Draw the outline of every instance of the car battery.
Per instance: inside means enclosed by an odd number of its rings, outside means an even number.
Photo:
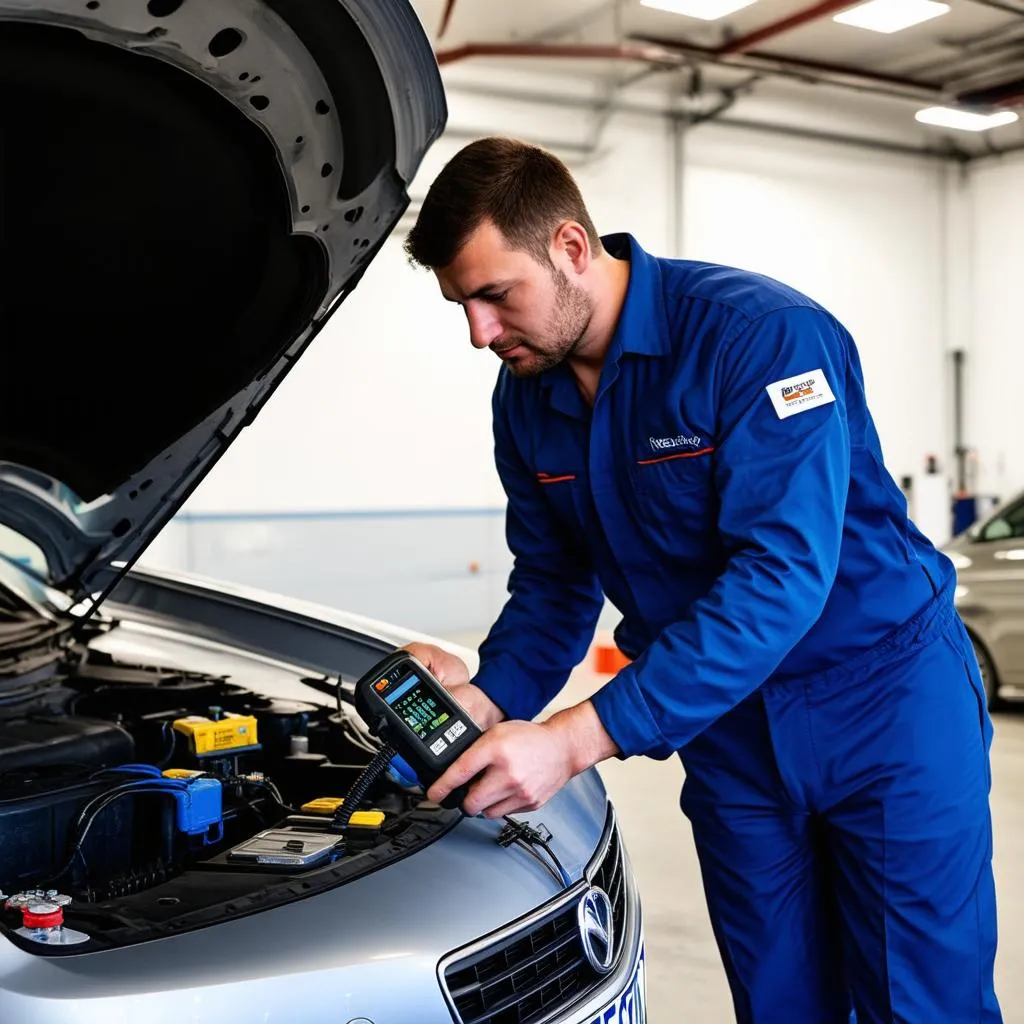
[[[212,708],[210,717],[195,715],[183,717],[172,722],[174,731],[186,737],[190,746],[190,752],[198,759],[230,757],[239,754],[260,749],[257,731],[257,721],[254,716],[235,714]]]

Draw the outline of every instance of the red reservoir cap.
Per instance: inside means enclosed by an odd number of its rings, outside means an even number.
[[[28,928],[49,928],[63,925],[63,908],[52,904],[34,904],[22,907],[23,919],[23,925]]]

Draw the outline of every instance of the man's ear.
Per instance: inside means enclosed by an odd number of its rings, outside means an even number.
[[[551,246],[551,257],[556,266],[564,266],[566,260],[576,274],[581,274],[586,270],[593,256],[587,232],[578,222],[570,220],[561,223],[553,234]]]

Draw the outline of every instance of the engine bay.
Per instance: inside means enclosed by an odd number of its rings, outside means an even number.
[[[85,952],[179,932],[292,900],[299,877],[303,896],[333,886],[429,843],[457,822],[459,816],[426,801],[419,786],[392,769],[376,780],[343,829],[336,824],[336,811],[378,749],[351,706],[352,695],[339,678],[303,679],[322,699],[307,703],[264,696],[224,677],[122,664],[103,653],[76,646],[47,684],[0,707],[0,930],[33,953]],[[38,923],[58,917],[71,940],[48,947]]]

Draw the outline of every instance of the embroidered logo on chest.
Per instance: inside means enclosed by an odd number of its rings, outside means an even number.
[[[684,434],[667,437],[649,437],[649,443],[651,450],[657,452],[676,449],[698,449],[702,447],[702,438],[698,435],[689,436]]]

